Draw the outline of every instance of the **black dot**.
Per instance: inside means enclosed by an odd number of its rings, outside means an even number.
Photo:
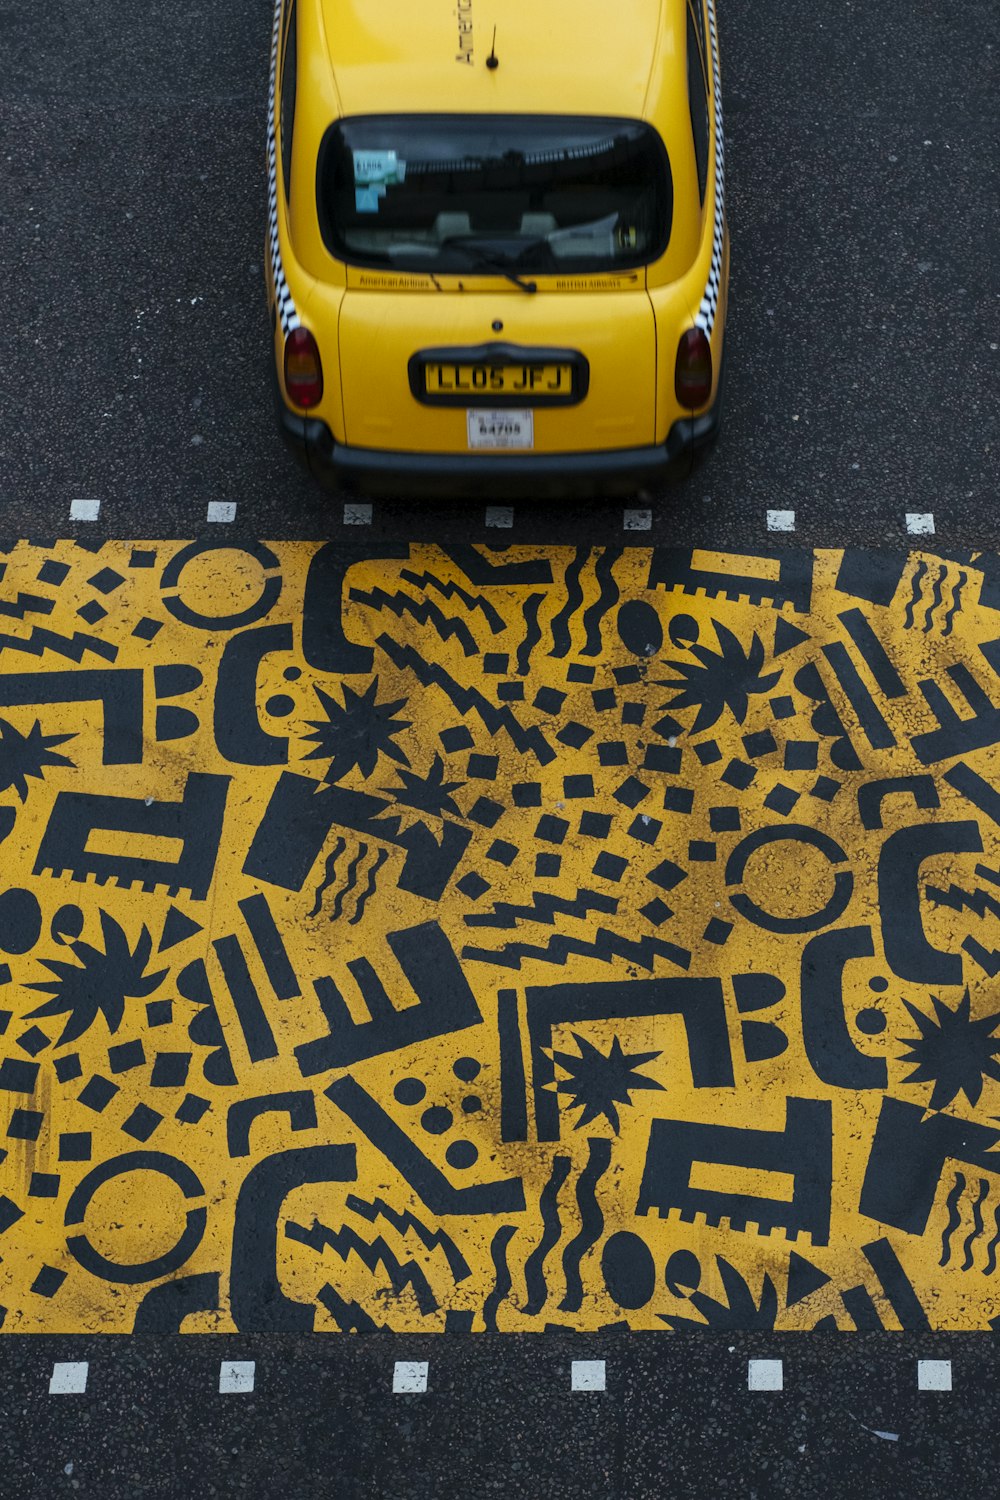
[[[286,681],[296,681],[302,676],[301,668],[294,666],[289,666],[284,671],[283,676]]]
[[[65,943],[74,941],[81,936],[83,928],[83,916],[80,908],[72,904],[68,904],[59,908],[52,920],[50,929],[51,935],[55,941]]]
[[[888,988],[888,981],[883,977],[877,976],[869,981],[869,988],[876,993],[884,993]]]
[[[856,1017],[856,1025],[861,1032],[867,1035],[878,1035],[885,1030],[887,1023],[886,1018],[883,1012],[874,1007],[868,1007],[859,1011]]]
[[[701,1279],[701,1265],[694,1253],[685,1249],[680,1249],[670,1255],[665,1268],[665,1282],[668,1289],[675,1295],[685,1295],[687,1291],[697,1289]]]
[[[265,702],[266,711],[271,715],[277,717],[282,717],[290,713],[295,706],[294,701],[290,696],[283,694],[275,694]]]
[[[11,954],[25,954],[37,943],[41,932],[42,918],[40,905],[35,895],[27,889],[15,887],[0,894],[0,948]]]
[[[470,1082],[477,1077],[481,1069],[481,1065],[475,1058],[463,1057],[456,1060],[453,1066],[453,1071],[456,1077],[465,1082]]]
[[[452,1168],[461,1170],[471,1167],[478,1158],[478,1151],[472,1143],[460,1140],[451,1144],[446,1151],[446,1160]]]
[[[453,1124],[453,1116],[450,1110],[443,1106],[432,1106],[425,1111],[421,1118],[421,1124],[424,1130],[431,1134],[440,1135],[447,1131]]]
[[[394,1090],[394,1097],[398,1103],[411,1106],[420,1103],[426,1094],[426,1088],[423,1082],[416,1078],[406,1078],[398,1082]]]
[[[470,1095],[463,1098],[461,1107],[464,1113],[468,1114],[478,1112],[482,1107],[482,1101],[477,1095]]]
[[[685,649],[699,640],[699,626],[697,620],[689,614],[682,613],[672,617],[668,626],[668,634],[672,645],[680,649]]]

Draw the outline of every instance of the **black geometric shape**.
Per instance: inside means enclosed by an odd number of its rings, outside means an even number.
[[[520,851],[517,846],[505,840],[495,840],[486,852],[486,857],[509,868]]]
[[[446,1160],[449,1166],[456,1170],[465,1170],[473,1166],[478,1159],[478,1150],[470,1141],[458,1140],[449,1145],[445,1153]]]
[[[789,695],[779,695],[769,700],[774,717],[779,720],[791,717],[796,713],[794,701]]]
[[[230,1158],[244,1157],[250,1155],[250,1129],[255,1120],[266,1114],[275,1113],[287,1114],[291,1131],[296,1132],[317,1127],[317,1119],[315,1100],[310,1090],[296,1090],[239,1100],[230,1106],[227,1118],[227,1145]]]
[[[747,1061],[753,1063],[768,1061],[783,1054],[788,1048],[788,1037],[779,1027],[770,1022],[752,1021],[744,1021],[741,1025],[741,1035],[744,1053]]]
[[[171,1249],[146,1262],[120,1264],[112,1261],[96,1250],[83,1233],[67,1237],[67,1247],[84,1269],[100,1279],[116,1283],[134,1285],[172,1274],[191,1256],[202,1239],[206,1222],[206,1208],[200,1207],[188,1211],[183,1231]],[[133,1151],[106,1160],[91,1169],[75,1188],[66,1206],[65,1223],[68,1228],[82,1224],[88,1207],[96,1192],[109,1181],[136,1171],[156,1172],[169,1178],[181,1191],[186,1200],[204,1194],[203,1186],[191,1168],[175,1157],[157,1151]]]
[[[185,1317],[197,1312],[217,1310],[219,1302],[219,1272],[206,1272],[172,1279],[150,1289],[143,1298],[136,1312],[133,1332],[139,1334],[178,1334]]]
[[[891,604],[907,561],[906,555],[855,548],[845,548],[835,584],[838,592],[876,604],[884,606]]]
[[[59,1160],[69,1162],[90,1161],[92,1153],[92,1136],[90,1132],[66,1132],[59,1135]]]
[[[612,668],[612,675],[617,683],[622,686],[641,682],[645,668],[634,665]]]
[[[593,735],[593,730],[575,721],[571,721],[560,730],[556,736],[557,741],[575,749],[581,748]]]
[[[661,925],[673,915],[672,909],[657,897],[638,909],[640,913],[653,925],[657,927]]]
[[[156,1088],[174,1088],[184,1086],[190,1068],[191,1054],[187,1052],[162,1052],[156,1054],[150,1080],[150,1086]]]
[[[13,1112],[6,1133],[8,1138],[32,1141],[37,1140],[44,1122],[44,1114],[40,1112],[17,1107]]]
[[[884,695],[891,699],[905,697],[907,689],[865,615],[857,607],[840,613],[839,617]]]
[[[793,1306],[830,1281],[830,1276],[815,1266],[795,1250],[791,1250],[789,1257],[788,1277],[786,1296],[786,1305]]]
[[[187,709],[173,705],[157,705],[155,712],[154,737],[159,742],[172,741],[188,737],[196,732],[200,726],[197,716]]]
[[[756,768],[734,759],[729,762],[725,771],[719,779],[738,790],[744,790],[748,788],[756,777]]]
[[[121,1127],[125,1132],[140,1142],[146,1142],[151,1136],[162,1121],[163,1116],[156,1111],[143,1104],[138,1104]]]
[[[236,634],[226,643],[219,663],[214,699],[213,721],[216,744],[220,754],[234,764],[260,766],[286,764],[288,756],[288,737],[271,735],[261,727],[257,708],[259,670],[264,657],[272,653],[291,650],[294,641],[291,624],[284,623],[256,627]]]
[[[869,1292],[861,1285],[843,1291],[841,1295],[845,1309],[853,1320],[856,1330],[860,1332],[881,1332],[885,1328]]]
[[[8,1057],[0,1061],[0,1091],[13,1093],[34,1094],[40,1065],[20,1059]]]
[[[450,753],[469,748],[475,743],[470,730],[465,726],[458,726],[442,731],[439,735],[443,748]]]
[[[631,725],[638,726],[642,724],[647,710],[647,704],[640,702],[627,701],[622,705],[621,720],[623,726]]]
[[[843,784],[827,776],[821,776],[810,790],[810,795],[820,800],[831,802]]]
[[[35,860],[34,874],[69,872],[76,881],[93,874],[100,880],[115,879],[122,885],[140,882],[147,891],[164,884],[172,895],[186,888],[195,899],[205,899],[213,876],[229,785],[229,777],[190,772],[180,802],[158,801],[147,807],[145,798],[63,791],[58,794]],[[182,841],[182,851],[176,862],[125,854],[114,855],[89,852],[86,845],[95,830],[134,834],[141,850],[143,835]]]
[[[663,801],[663,810],[686,815],[691,812],[694,801],[694,791],[688,788],[674,786],[664,788]]]
[[[322,545],[311,559],[306,580],[302,617],[302,649],[306,662],[318,672],[330,674],[370,673],[374,658],[373,648],[349,641],[345,633],[343,608],[346,574],[355,563],[380,559],[409,560],[409,546],[363,535]]]
[[[118,1086],[99,1074],[91,1078],[78,1096],[78,1101],[86,1107],[98,1113],[102,1112],[118,1091]]]
[[[657,654],[663,645],[663,630],[659,615],[653,605],[642,599],[632,598],[621,604],[617,612],[616,625],[619,638],[626,649],[634,655],[646,658]]]
[[[598,856],[593,867],[593,873],[605,879],[618,882],[628,867],[628,861],[624,858],[612,855],[603,850]]]
[[[598,744],[598,760],[601,765],[608,767],[628,764],[628,753],[624,742],[618,741],[606,741]]]
[[[688,859],[692,862],[714,862],[717,856],[717,849],[714,842],[701,840],[691,840],[688,845]]]
[[[422,1101],[426,1094],[426,1086],[421,1079],[414,1078],[404,1078],[394,1087],[393,1096],[397,1102],[405,1106],[414,1106]]]
[[[42,918],[40,905],[34,893],[21,887],[13,887],[0,894],[0,949],[7,953],[20,955],[29,952],[38,941],[41,932]]]
[[[157,698],[170,698],[186,694],[197,689],[203,683],[203,675],[199,669],[189,664],[176,662],[160,663],[154,667],[154,693]]]
[[[645,1306],[653,1295],[656,1283],[656,1268],[652,1254],[644,1241],[632,1231],[621,1230],[612,1234],[605,1243],[601,1255],[601,1272],[608,1294],[622,1308],[635,1310]]]
[[[930,1321],[919,1300],[890,1242],[883,1237],[862,1247],[863,1252],[882,1285],[884,1293],[899,1321],[903,1331],[930,1331]]]
[[[94,625],[107,616],[108,611],[95,600],[92,600],[77,610],[77,615],[90,625]]]
[[[183,1123],[190,1124],[197,1124],[210,1107],[210,1102],[196,1095],[187,1094],[175,1113],[175,1118]]]
[[[700,763],[705,766],[718,762],[721,758],[722,753],[715,741],[710,739],[702,742],[694,746],[694,752]]]
[[[142,1043],[139,1039],[109,1047],[108,1052],[109,1067],[112,1073],[116,1075],[136,1067],[144,1065],[146,1060]]]
[[[453,1126],[454,1118],[451,1111],[443,1106],[436,1105],[426,1109],[421,1117],[421,1126],[428,1134],[439,1135],[445,1133]]]
[[[772,656],[777,657],[800,644],[810,639],[810,635],[791,622],[780,617],[776,620]]]
[[[69,565],[52,560],[46,560],[42,565],[37,575],[38,581],[54,585],[62,584],[70,570]]]
[[[875,700],[860,676],[847,650],[841,642],[835,641],[824,646],[822,650],[854,712],[869,743],[875,749],[892,749],[896,743],[895,738]]]
[[[563,778],[563,794],[566,799],[570,799],[591,797],[595,795],[594,783],[591,774],[578,774],[576,775],[568,775]]]
[[[741,815],[739,809],[734,806],[718,806],[709,809],[709,820],[711,832],[741,831]]]
[[[83,915],[79,907],[69,902],[58,909],[50,924],[50,934],[55,941],[62,943],[72,943],[82,935],[83,925]]]
[[[501,1081],[501,1141],[508,1142],[527,1140],[527,1112],[525,1076],[516,990],[502,989],[498,993],[498,1029]]]
[[[899,830],[885,839],[881,846],[878,865],[879,906],[886,959],[898,979],[927,984],[958,984],[963,976],[961,955],[940,952],[929,944],[925,933],[921,913],[920,867],[924,860],[945,853],[982,853],[982,835],[977,823],[971,820],[917,825]]]
[[[449,940],[436,922],[428,922],[386,935],[389,948],[420,1002],[399,1011],[386,999],[378,1003],[373,985],[364,996],[371,1012],[369,1021],[355,1023],[331,980],[322,977],[313,983],[330,1030],[328,1035],[295,1047],[295,1056],[304,1078],[335,1067],[346,1067],[363,1060],[479,1024],[483,1018]]]
[[[503,805],[485,797],[479,797],[467,814],[468,819],[488,828],[494,827],[504,813]]]
[[[630,775],[613,793],[614,798],[630,809],[634,809],[649,793],[650,788],[635,777]]]
[[[35,1172],[31,1174],[28,1191],[30,1197],[47,1198],[54,1198],[58,1196],[61,1180],[58,1174]]]
[[[783,764],[786,771],[803,771],[816,769],[818,758],[818,742],[814,741],[789,740],[785,743]]]
[[[109,567],[105,567],[86,581],[89,585],[106,595],[112,592],[126,581],[124,577]]]
[[[17,1044],[31,1056],[35,1056],[49,1044],[49,1037],[36,1026],[32,1026],[29,1030],[21,1034],[17,1039]]]
[[[457,1079],[470,1083],[476,1079],[481,1071],[481,1064],[475,1057],[460,1057],[454,1062],[452,1071]]]
[[[847,863],[846,853],[829,835],[801,824],[791,824],[784,828],[772,826],[761,828],[747,835],[735,846],[726,864],[725,877],[732,905],[746,918],[766,931],[781,934],[805,933],[829,926],[843,914],[853,894],[854,882],[851,870],[838,869],[835,875],[833,893],[824,907],[817,911],[796,917],[786,917],[766,911],[742,891],[734,892],[732,887],[741,883],[750,857],[759,849],[773,843],[798,841],[818,850],[833,867]]]
[[[614,690],[609,688],[599,690],[595,690],[591,695],[595,710],[599,712],[603,712],[616,707],[616,696]]]
[[[151,1027],[157,1027],[171,1023],[173,1010],[172,1001],[168,1000],[157,1000],[146,1003],[147,1024]]]
[[[166,914],[157,952],[163,952],[203,930],[203,926],[179,909],[171,905]]]
[[[4,1233],[23,1216],[23,1211],[6,1195],[0,1195],[0,1234]]]
[[[290,960],[282,937],[265,896],[259,893],[241,900],[238,904],[268,978],[277,998],[282,1001],[298,997],[301,993],[300,985]]]
[[[254,623],[268,614],[280,595],[282,585],[278,558],[265,546],[259,542],[244,541],[241,548],[257,562],[264,575],[263,584],[258,598],[241,610],[220,616],[208,616],[191,607],[177,592],[183,570],[191,560],[212,552],[230,550],[229,544],[200,539],[182,548],[171,557],[161,574],[160,588],[163,607],[185,626],[206,631],[231,630]],[[306,608],[303,619],[303,640],[304,646],[309,602],[308,595],[310,578],[307,578]],[[328,597],[340,597],[339,593]]]
[[[607,837],[611,830],[612,820],[611,815],[588,811],[584,811],[581,816],[579,828],[581,835],[603,839]]]
[[[654,745],[647,745],[642,765],[643,769],[656,771],[668,774],[678,774],[682,766],[683,755],[680,748],[667,745]]]
[[[995,787],[961,761],[946,773],[944,779],[996,824],[1000,826],[1000,796]],[[929,803],[918,803],[917,805],[938,806],[937,801]],[[925,778],[913,777],[912,781],[923,781]]]
[[[733,556],[730,567],[695,566],[696,552],[690,549],[654,546],[647,583],[649,589],[663,588],[669,593],[678,588],[690,593],[703,589],[708,596],[745,597],[756,607],[767,601],[777,609],[790,602],[799,614],[808,613],[811,597],[813,562],[812,553],[805,550],[754,550],[751,569],[744,573],[738,571],[740,558]],[[776,576],[763,577],[759,559],[771,564],[768,572],[776,571]]]
[[[859,812],[863,827],[869,830],[883,828],[881,807],[883,801],[888,795],[911,795],[916,807],[924,810],[935,809],[939,806],[939,796],[932,775],[906,775],[897,777],[875,779],[859,787],[857,795]],[[944,779],[951,781],[956,771],[966,769],[960,765]]]
[[[886,1096],[881,1100],[880,1112],[859,1202],[859,1210],[865,1216],[913,1235],[924,1234],[943,1172],[949,1162],[961,1163],[989,1173],[996,1172],[998,1159],[995,1147],[1000,1140],[999,1130],[938,1112],[927,1114],[922,1106],[908,1103]]]
[[[104,765],[140,764],[143,756],[143,674],[141,669],[76,667],[72,670],[60,670],[37,673],[8,673],[0,678],[0,707],[75,704],[99,702],[103,705],[103,761]]]
[[[583,1256],[597,1242],[604,1227],[604,1217],[595,1192],[597,1184],[610,1164],[611,1142],[602,1138],[589,1138],[588,1143],[588,1161],[577,1179],[576,1196],[580,1227],[578,1232],[565,1248],[562,1261],[566,1292],[559,1306],[560,1311],[577,1312],[584,1298],[580,1267]]]
[[[557,844],[562,844],[569,829],[569,824],[567,820],[546,813],[540,819],[535,830],[535,836],[540,839]]]
[[[504,675],[508,669],[508,653],[488,652],[483,654],[482,663],[482,669],[484,673],[494,675]]]
[[[829,691],[815,661],[810,660],[795,673],[794,686],[816,706],[809,711],[809,722],[814,732],[833,741],[829,748],[829,755],[834,765],[843,771],[862,771],[862,763],[854,748],[840,715],[832,703]]]
[[[235,935],[227,935],[212,942],[226,981],[251,1062],[255,1063],[277,1056],[278,1051],[271,1026],[248,968],[244,953]]]
[[[663,1217],[676,1208],[686,1217],[703,1213],[711,1226],[727,1218],[733,1231],[740,1231],[749,1223],[758,1224],[764,1233],[781,1227],[790,1235],[809,1232],[815,1245],[825,1245],[829,1241],[832,1180],[832,1107],[828,1100],[786,1098],[786,1125],[782,1131],[654,1118],[650,1125],[650,1137],[636,1212],[643,1215],[655,1208]],[[691,1171],[695,1163],[745,1167],[793,1177],[791,1200],[690,1186]]]
[[[82,1068],[78,1054],[68,1054],[55,1060],[54,1069],[58,1080],[62,1083],[67,1083],[81,1076]]]
[[[456,889],[470,899],[476,900],[490,889],[490,884],[475,872],[471,872],[456,882]]]
[[[144,616],[136,625],[131,632],[134,637],[150,642],[162,628],[162,622]]]
[[[703,934],[704,941],[720,946],[725,943],[733,929],[733,924],[716,917],[712,917],[707,924]]]
[[[537,854],[535,861],[535,875],[539,878],[554,878],[559,876],[561,867],[561,856],[554,854]]]
[[[550,687],[542,687],[536,694],[532,704],[542,712],[553,716],[559,713],[566,699],[566,694]]]
[[[687,877],[687,871],[670,859],[665,859],[647,873],[646,879],[660,888],[666,891],[673,889]]]
[[[775,976],[765,972],[734,974],[733,979],[734,990],[738,1011],[742,1014],[751,1013],[777,1004],[784,996],[786,992],[784,983]]]
[[[780,815],[786,816],[793,810],[800,796],[798,792],[779,783],[768,794],[764,800],[764,805],[768,810],[776,812]]]
[[[777,749],[777,744],[773,735],[769,729],[755,733],[744,735],[742,740],[747,757],[754,758],[771,753]]]
[[[468,778],[495,780],[497,775],[499,758],[497,756],[478,753],[469,755],[467,774]]]
[[[568,682],[578,682],[590,684],[595,680],[596,670],[593,666],[585,665],[581,663],[577,663],[568,665],[566,677]]]
[[[129,564],[129,568],[150,568],[155,566],[156,556],[155,550],[147,549],[134,549],[130,555]]]
[[[629,835],[642,843],[649,845],[654,844],[662,829],[662,822],[645,814],[638,814],[628,829]]]
[[[67,1272],[47,1265],[41,1268],[30,1288],[31,1292],[46,1298],[51,1298],[59,1289],[66,1278]]]
[[[523,808],[530,807],[536,807],[541,805],[541,787],[539,782],[514,783],[511,789],[512,800],[515,806]]]

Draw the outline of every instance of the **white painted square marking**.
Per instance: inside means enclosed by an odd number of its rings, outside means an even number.
[[[639,531],[650,530],[652,525],[652,513],[650,509],[624,509],[623,514],[623,529],[627,531]]]
[[[932,513],[906,513],[905,517],[906,529],[910,535],[935,535],[935,530],[934,518]]]
[[[255,1361],[222,1361],[220,1366],[219,1385],[219,1394],[251,1393],[254,1389],[255,1377]]]
[[[235,520],[237,507],[236,502],[216,501],[209,501],[207,508],[206,520],[211,523],[230,523]]]
[[[97,521],[99,518],[101,503],[100,499],[90,499],[80,498],[71,500],[70,511],[70,519],[76,521]]]
[[[371,503],[357,502],[346,502],[343,508],[343,524],[348,525],[370,525],[372,521],[373,507]]]
[[[84,1394],[86,1390],[89,1367],[87,1360],[77,1362],[54,1362],[49,1388],[49,1394]]]
[[[509,506],[487,506],[485,512],[485,526],[504,529],[512,529],[514,522],[514,508]]]
[[[779,1359],[749,1359],[748,1364],[748,1390],[753,1391],[783,1391],[783,1362]]]
[[[606,1365],[604,1360],[571,1361],[571,1391],[581,1391],[604,1392],[606,1388]]]
[[[952,1388],[952,1366],[950,1360],[918,1360],[917,1379],[918,1391],[935,1391],[950,1392]]]
[[[766,513],[767,530],[775,532],[791,532],[795,530],[795,510],[775,509],[768,509]]]
[[[427,1389],[428,1369],[428,1361],[396,1361],[394,1365],[393,1382],[393,1394],[412,1394],[425,1393]]]

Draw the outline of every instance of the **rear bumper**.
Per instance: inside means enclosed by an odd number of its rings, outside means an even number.
[[[614,450],[496,456],[473,453],[420,453],[360,448],[336,442],[325,422],[290,411],[283,401],[272,364],[272,376],[279,427],[287,444],[324,488],[379,495],[526,497],[598,494],[626,494],[687,478],[696,454],[714,441],[720,425],[723,365],[713,406],[703,414],[674,422],[664,444]]]

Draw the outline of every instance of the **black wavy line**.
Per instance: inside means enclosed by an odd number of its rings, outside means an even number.
[[[567,1246],[563,1255],[563,1269],[567,1292],[559,1306],[560,1311],[577,1312],[582,1305],[583,1291],[579,1268],[584,1254],[595,1244],[604,1227],[604,1217],[595,1195],[596,1185],[610,1164],[611,1142],[602,1138],[588,1139],[589,1154],[588,1161],[578,1180],[576,1196],[580,1212],[581,1226],[579,1232]]]
[[[569,622],[583,600],[583,590],[579,581],[581,572],[590,552],[590,547],[578,547],[573,558],[567,566],[564,576],[564,582],[566,589],[566,598],[563,606],[551,623],[552,648],[548,654],[552,657],[561,658],[568,654],[571,643],[569,628]]]
[[[356,882],[356,872],[361,861],[368,851],[368,844],[362,841],[356,858],[349,864],[346,874],[345,884],[338,892],[330,917],[331,922],[336,920],[342,912],[346,895],[353,889]]]
[[[972,1246],[976,1240],[982,1233],[984,1228],[982,1210],[982,1206],[988,1194],[990,1184],[987,1179],[979,1179],[979,1193],[973,1204],[973,1228],[965,1242],[964,1251],[963,1271],[971,1270],[974,1264]]]
[[[951,1237],[960,1222],[960,1216],[957,1205],[966,1184],[963,1173],[956,1172],[954,1185],[946,1201],[946,1206],[949,1218],[942,1236],[942,1254],[939,1263],[942,1267],[948,1263],[951,1253]]]
[[[952,632],[952,623],[955,615],[960,607],[962,590],[968,578],[967,572],[960,572],[958,581],[953,591],[952,604],[945,617],[944,626],[941,636],[946,637]]]
[[[333,850],[326,860],[323,879],[316,892],[314,905],[307,916],[312,917],[317,916],[321,908],[321,898],[332,883],[339,857],[346,847],[346,840],[340,835]]]
[[[943,602],[943,590],[946,573],[946,566],[941,563],[934,586],[930,603],[927,610],[923,630],[924,634],[930,631],[934,610]]]
[[[538,624],[538,613],[540,605],[545,596],[543,593],[535,593],[528,596],[523,605],[523,616],[526,628],[525,635],[517,651],[516,666],[518,674],[524,677],[528,673],[531,652],[541,639],[541,628]]]
[[[613,566],[622,555],[622,549],[605,547],[595,567],[595,577],[600,581],[601,587],[598,599],[591,604],[584,613],[583,622],[586,629],[586,642],[580,654],[586,656],[598,656],[602,650],[601,622],[620,597],[620,591],[613,576]]]
[[[995,1233],[987,1249],[987,1257],[984,1269],[984,1275],[991,1275],[995,1272],[997,1264],[997,1251],[1000,1244],[1000,1205],[998,1205],[994,1212]]]
[[[505,1224],[496,1231],[491,1244],[491,1255],[493,1262],[495,1277],[494,1287],[483,1306],[483,1316],[485,1331],[496,1332],[496,1314],[500,1305],[510,1292],[512,1282],[507,1260],[507,1247],[516,1230],[515,1226]]]
[[[375,891],[377,873],[388,858],[388,851],[381,847],[375,862],[369,871],[368,882],[365,890],[359,898],[354,914],[349,920],[348,925],[357,925],[360,921],[367,901]]]
[[[544,1307],[548,1293],[544,1273],[544,1262],[550,1251],[558,1241],[561,1233],[561,1223],[558,1206],[558,1194],[570,1171],[571,1162],[569,1157],[557,1154],[553,1160],[551,1173],[541,1195],[539,1205],[543,1227],[541,1240],[526,1261],[524,1271],[527,1300],[523,1311],[528,1315],[535,1315]]]
[[[914,622],[914,608],[920,597],[920,585],[927,571],[926,561],[922,557],[919,562],[912,581],[912,595],[907,605],[903,623],[905,629],[912,629]]]

